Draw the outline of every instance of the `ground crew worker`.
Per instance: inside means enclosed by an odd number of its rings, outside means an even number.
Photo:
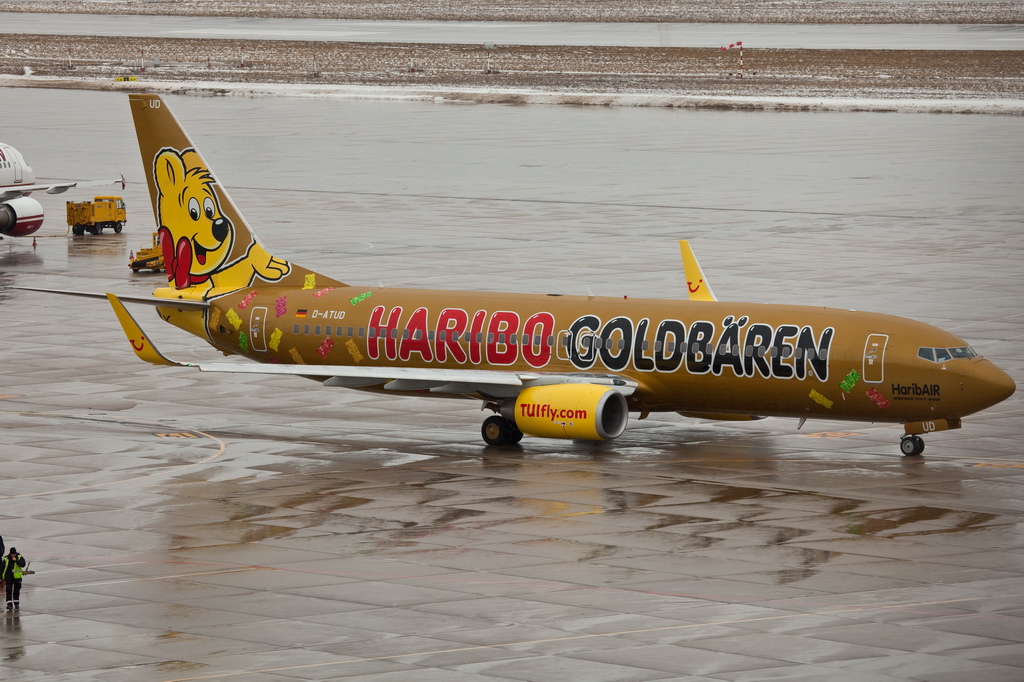
[[[0,573],[4,580],[7,605],[7,611],[20,609],[20,594],[22,583],[23,571],[26,566],[26,559],[17,552],[16,548],[12,547],[7,555],[3,558],[2,569]]]

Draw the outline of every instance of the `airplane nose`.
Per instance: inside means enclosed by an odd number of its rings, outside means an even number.
[[[983,409],[997,404],[1010,397],[1016,390],[1015,380],[988,360],[982,359],[973,365],[968,375],[969,379],[970,390],[974,398],[981,404],[978,409]]]

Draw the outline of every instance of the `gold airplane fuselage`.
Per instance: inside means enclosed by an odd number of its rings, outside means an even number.
[[[955,420],[995,404],[1013,392],[1013,381],[986,359],[976,356],[961,338],[930,325],[889,315],[809,306],[429,290],[341,287],[299,289],[269,285],[225,293],[211,292],[209,311],[160,310],[164,319],[204,338],[222,351],[262,362],[310,365],[309,377],[321,379],[315,365],[507,370],[520,372],[609,375],[635,381],[636,389],[628,399],[629,410],[638,412],[675,411],[689,414],[798,417],[904,423],[925,420]],[[938,361],[921,349],[961,350],[960,356]]]

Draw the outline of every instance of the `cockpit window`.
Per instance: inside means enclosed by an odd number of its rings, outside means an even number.
[[[921,358],[933,362],[943,362],[955,359],[978,357],[978,353],[972,347],[966,346],[965,347],[943,348],[931,348],[925,347],[919,348],[918,355]]]

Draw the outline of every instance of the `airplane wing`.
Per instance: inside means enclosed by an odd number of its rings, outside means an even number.
[[[210,304],[206,301],[194,299],[171,299],[152,296],[132,296],[120,295],[115,298],[132,303],[173,308],[208,308]],[[107,299],[111,294],[65,290],[59,290],[30,287],[13,286],[12,289],[82,297],[98,299]]]
[[[283,363],[231,362],[190,363],[172,360],[159,351],[124,305],[122,300],[172,307],[180,302],[186,305],[206,302],[171,299],[132,299],[108,293],[106,297],[112,306],[133,350],[139,358],[152,364],[191,367],[207,372],[251,373],[300,376],[320,379],[325,386],[351,388],[378,387],[388,391],[407,391],[454,395],[478,395],[490,399],[514,397],[525,387],[557,384],[578,383],[606,385],[628,397],[639,387],[636,382],[619,376],[584,373],[566,373],[560,374],[514,371],[370,366],[288,364]],[[60,292],[74,295],[95,296],[82,292]]]
[[[71,182],[46,184],[23,185],[15,187],[10,187],[0,192],[0,201],[8,201],[33,192],[44,192],[48,194],[60,194],[74,188],[101,186],[120,184],[123,191],[126,186],[126,179],[122,176],[117,179],[110,180],[79,182]]]

